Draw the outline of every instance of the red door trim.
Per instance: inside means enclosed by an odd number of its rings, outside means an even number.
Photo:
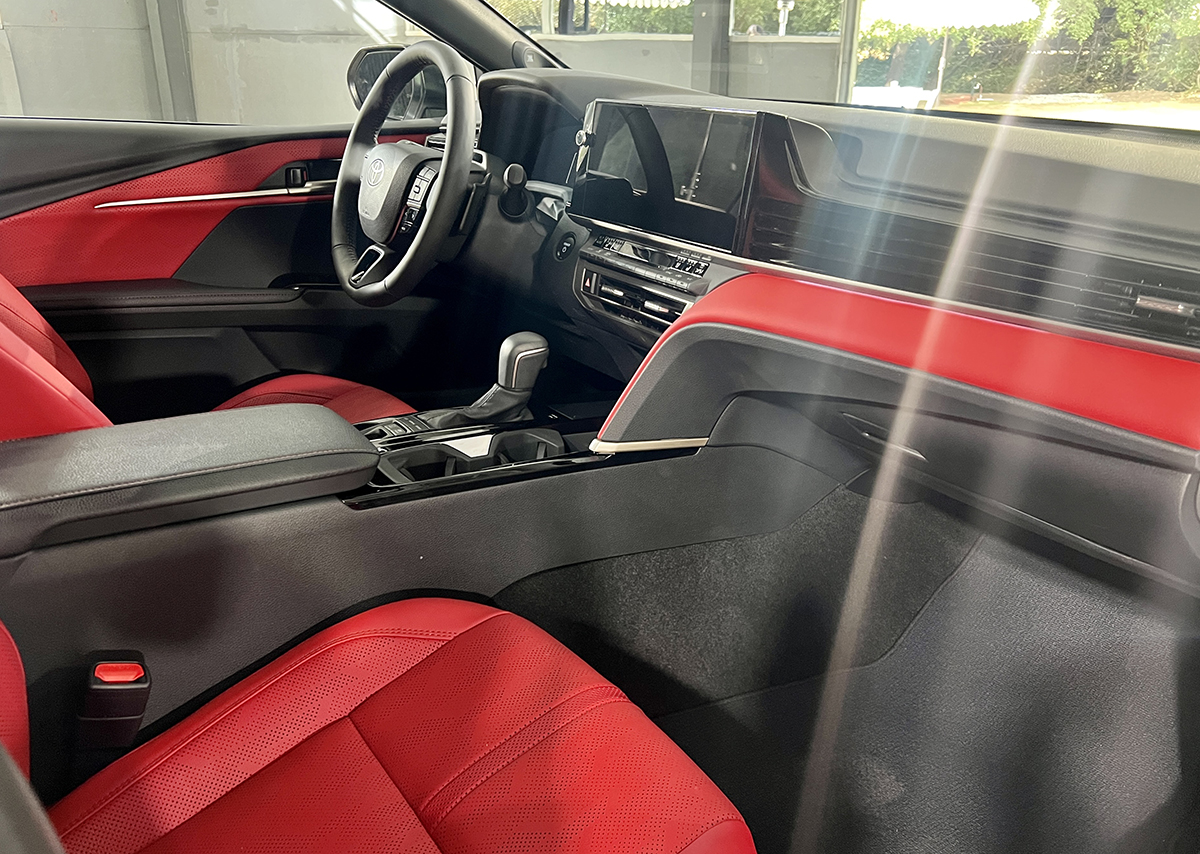
[[[304,203],[329,196],[235,198],[102,208],[96,205],[127,200],[247,192],[257,189],[271,174],[290,161],[340,159],[347,141],[343,137],[274,141],[204,159],[92,191],[0,219],[0,272],[17,286],[170,278],[209,234],[232,210],[249,205]],[[404,137],[422,141],[424,137]]]

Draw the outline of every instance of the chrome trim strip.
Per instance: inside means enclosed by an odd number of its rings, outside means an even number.
[[[604,441],[598,438],[592,441],[589,448],[593,453],[602,454],[613,454],[625,452],[638,452],[664,450],[698,448],[704,447],[708,441],[708,437],[687,439],[667,439],[640,441],[614,442]]]
[[[1149,296],[1143,294],[1138,296],[1135,302],[1135,307],[1159,313],[1182,317],[1195,317],[1200,310],[1200,306],[1193,304],[1167,300]]]
[[[336,181],[332,180],[310,182],[301,187],[272,189],[165,197],[122,200],[103,203],[95,205],[95,209],[211,201],[248,199],[285,196],[305,197],[332,194]]]
[[[489,453],[494,434],[490,433],[480,435],[446,440],[442,443],[463,453],[473,459],[485,456]]]
[[[739,268],[746,272],[782,274],[790,278],[809,278],[813,281],[921,305],[951,309],[959,313],[986,318],[1092,341],[1200,362],[1200,350],[1182,345],[1141,338],[1130,334],[1079,326],[1061,321],[990,308],[951,299],[937,298],[874,284],[841,278],[792,266],[756,261],[705,245],[687,242],[572,213],[568,209],[566,216],[583,225],[606,230],[647,243],[659,243],[671,248],[704,253],[728,266]]]

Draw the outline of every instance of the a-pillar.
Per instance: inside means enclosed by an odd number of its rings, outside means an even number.
[[[725,96],[729,91],[730,40],[731,16],[731,0],[693,0],[693,27],[691,84],[693,88]]]

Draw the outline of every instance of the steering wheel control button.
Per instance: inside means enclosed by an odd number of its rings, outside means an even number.
[[[576,243],[576,236],[572,233],[567,233],[561,238],[554,251],[555,260],[561,261],[565,260],[570,254]]]

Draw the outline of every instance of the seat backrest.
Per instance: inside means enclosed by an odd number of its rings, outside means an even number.
[[[0,275],[0,441],[37,436],[110,425],[109,421],[92,402],[92,387],[86,371],[64,341],[19,291]]]
[[[8,854],[63,854],[62,845],[42,805],[31,788],[28,779],[24,778],[4,749],[0,746],[0,850]]]
[[[16,644],[4,625],[0,623],[0,741],[23,773],[29,776],[30,760],[28,710],[24,669]]]
[[[0,322],[56,369],[89,399],[93,399],[93,390],[88,374],[66,343],[25,297],[4,277],[0,275]]]

